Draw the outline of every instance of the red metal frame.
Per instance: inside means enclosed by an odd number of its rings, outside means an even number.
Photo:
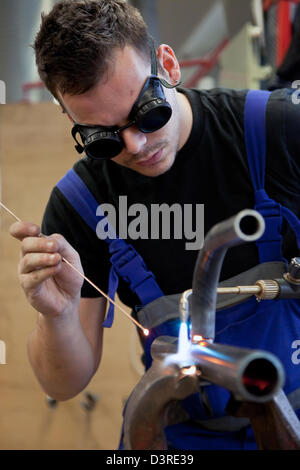
[[[263,10],[266,11],[272,6],[277,3],[283,2],[287,2],[296,4],[299,3],[300,0],[263,0]]]
[[[46,87],[42,81],[38,81],[36,82],[27,82],[22,85],[22,101],[30,103],[29,94],[31,90],[36,89],[42,89]]]
[[[278,5],[277,14],[277,40],[276,63],[277,67],[280,66],[286,54],[290,44],[292,37],[292,25],[290,15],[290,2],[284,1],[285,2],[280,1]]]
[[[221,43],[213,52],[201,59],[183,60],[179,62],[180,67],[184,68],[186,67],[199,66],[198,70],[195,73],[192,77],[187,80],[184,84],[185,87],[190,88],[195,87],[201,78],[208,74],[208,73],[217,63],[219,59],[220,55],[229,42],[229,38],[225,38]]]

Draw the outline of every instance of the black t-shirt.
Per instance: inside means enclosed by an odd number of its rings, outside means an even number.
[[[254,207],[254,192],[249,172],[244,139],[244,108],[246,92],[219,88],[209,91],[183,90],[191,103],[193,114],[193,126],[188,141],[178,153],[172,167],[162,175],[155,177],[144,176],[110,161],[93,161],[86,157],[75,163],[74,170],[84,181],[98,202],[114,204],[118,210],[120,196],[127,196],[127,207],[137,203],[142,204],[148,209],[149,218],[151,213],[151,204],[179,204],[183,207],[187,204],[204,204],[204,230],[205,234],[216,223],[226,219],[243,209]],[[265,189],[271,198],[289,208],[300,218],[300,107],[292,103],[291,91],[279,90],[272,93],[267,108],[267,159]],[[61,233],[80,254],[85,275],[107,293],[110,264],[107,243],[99,238],[74,210],[55,186],[45,212],[42,228],[44,234]],[[194,267],[198,251],[186,249],[187,238],[176,239],[174,235],[171,239],[127,239],[143,258],[149,270],[153,272],[160,287],[165,294],[175,294],[191,288]],[[229,249],[225,257],[220,280],[226,279],[242,272],[258,264],[257,246],[252,243]],[[284,237],[283,254],[288,259],[299,254],[293,233],[283,224]],[[132,308],[140,302],[131,291],[126,282],[120,280],[118,292],[121,300]],[[85,281],[82,290],[82,297],[98,297],[99,293]],[[128,217],[129,223],[134,217]]]

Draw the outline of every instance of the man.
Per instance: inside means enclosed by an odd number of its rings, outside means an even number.
[[[175,54],[169,46],[161,44],[151,60],[152,42],[138,12],[122,0],[60,1],[44,19],[34,45],[40,76],[73,123],[78,151],[84,149],[88,156],[96,134],[100,150],[76,163],[74,169],[99,204],[112,203],[117,209],[121,196],[127,196],[128,208],[137,203],[144,204],[150,217],[153,204],[189,205],[205,204],[205,233],[218,222],[254,204],[253,188],[248,166],[244,140],[243,119],[246,91],[217,90],[202,92],[172,88],[180,82],[180,70]],[[37,378],[46,393],[59,400],[66,400],[78,394],[89,382],[100,364],[106,301],[61,260],[67,259],[104,291],[108,291],[110,257],[107,246],[82,219],[57,186],[53,191],[45,213],[42,230],[49,238],[39,237],[40,227],[26,223],[15,223],[11,229],[12,235],[22,241],[22,255],[19,270],[21,284],[30,303],[39,313],[37,325],[29,340],[29,357]],[[270,197],[300,214],[300,192],[299,135],[296,131],[300,113],[284,92],[274,92],[270,100],[267,116],[267,140],[268,144],[266,189]],[[191,287],[193,271],[198,249],[186,249],[187,237],[164,239],[161,234],[157,237],[144,237],[129,240],[156,278],[157,283],[164,294],[175,294]],[[163,126],[151,132],[139,129],[136,109],[147,94],[149,81],[157,60],[161,89],[166,97],[161,103],[172,108],[172,114]],[[255,245],[234,249],[224,262],[221,279],[227,279],[258,264],[259,260]],[[118,290],[121,300],[133,309],[141,303],[122,278]],[[295,256],[297,249],[294,235],[285,227],[284,256],[288,258]],[[105,158],[110,151],[111,159]]]

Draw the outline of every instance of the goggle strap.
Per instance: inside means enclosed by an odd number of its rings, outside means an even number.
[[[77,127],[77,125],[75,125],[72,130],[72,135],[77,145],[75,147],[76,151],[80,154],[84,152],[84,146],[79,143],[77,139],[77,134],[78,132],[80,136],[80,133]]]
[[[81,154],[84,152],[84,148],[81,144],[77,144],[76,146],[75,144],[75,148],[78,153]]]
[[[181,85],[182,82],[180,81],[174,85],[172,85],[165,80],[159,77],[157,77],[161,83],[165,88],[169,88],[170,89],[175,88]]]
[[[157,60],[155,47],[154,42],[154,40],[152,36],[150,36],[151,42],[152,42],[151,53],[151,75],[157,75]]]

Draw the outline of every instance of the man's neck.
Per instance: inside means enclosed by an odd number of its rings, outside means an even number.
[[[178,103],[179,107],[180,119],[180,133],[179,146],[178,151],[184,146],[188,139],[190,135],[192,129],[193,121],[193,115],[191,105],[188,99],[184,93],[177,92]]]

